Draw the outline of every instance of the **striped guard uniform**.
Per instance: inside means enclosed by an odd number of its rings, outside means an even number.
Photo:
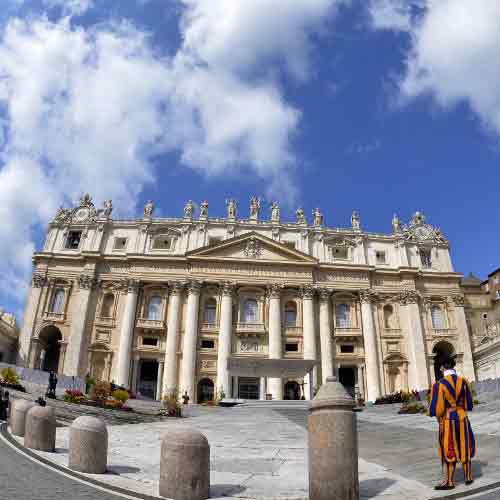
[[[467,413],[473,409],[472,397],[468,382],[463,377],[456,374],[446,376],[434,384],[432,390],[432,397],[429,409],[429,416],[438,418],[439,424],[439,456],[442,461],[467,463],[475,456],[475,440]]]

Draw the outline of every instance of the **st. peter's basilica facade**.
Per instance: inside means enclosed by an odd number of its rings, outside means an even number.
[[[211,218],[206,200],[197,208],[189,201],[181,218],[154,218],[154,203],[148,202],[140,219],[113,219],[111,200],[97,210],[88,194],[73,209],[60,209],[49,226],[43,250],[34,254],[35,270],[20,337],[18,363],[31,367],[112,381],[154,399],[171,392],[188,393],[193,403],[224,396],[254,399],[310,398],[327,377],[337,374],[342,382],[367,400],[401,389],[427,389],[436,376],[435,366],[442,354],[456,353],[460,371],[470,379],[475,380],[471,346],[464,309],[464,296],[460,286],[461,275],[453,270],[448,243],[441,231],[428,224],[418,211],[406,225],[394,215],[391,233],[383,234],[363,230],[358,212],[353,212],[349,229],[328,228],[318,208],[309,219],[300,208],[293,223],[281,221],[279,204],[273,203],[264,217],[260,199],[252,197],[248,214],[240,214],[235,200],[227,200],[226,218]]]

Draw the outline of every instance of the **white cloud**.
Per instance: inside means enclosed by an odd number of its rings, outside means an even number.
[[[48,8],[61,7],[63,15],[76,16],[82,15],[87,11],[94,6],[94,0],[43,0],[43,2]]]
[[[449,107],[461,102],[468,103],[471,108],[480,118],[485,127],[500,134],[500,71],[496,62],[500,54],[500,2],[496,0],[482,0],[478,3],[467,0],[427,0],[422,11],[412,21],[407,29],[411,44],[407,57],[405,72],[400,81],[400,93],[405,98],[412,98],[426,94],[431,95],[442,107]]]
[[[375,29],[388,29],[404,31],[408,31],[411,26],[411,17],[410,4],[405,0],[372,0],[370,5],[369,12],[372,24]]]
[[[300,123],[300,111],[287,102],[279,84],[282,67],[302,82],[310,75],[311,35],[321,30],[342,0],[279,0],[274,8],[283,22],[279,30],[270,20],[268,1],[236,2],[229,0],[185,0],[182,21],[183,44],[172,58],[161,58],[151,46],[148,36],[130,24],[107,24],[88,29],[74,26],[70,17],[84,12],[94,3],[89,0],[76,0],[63,4],[58,0],[44,0],[53,5],[65,5],[64,18],[54,23],[42,17],[30,20],[10,19],[0,41],[0,105],[7,109],[8,124],[0,151],[0,263],[1,289],[5,294],[19,289],[18,284],[30,272],[30,257],[33,247],[31,232],[49,219],[61,202],[76,199],[83,191],[92,191],[98,203],[111,196],[116,208],[133,209],[138,193],[160,173],[154,162],[155,155],[179,150],[183,164],[209,175],[227,174],[228,170],[249,169],[268,182],[271,192],[294,197],[294,188],[289,171],[298,165],[291,141]]]

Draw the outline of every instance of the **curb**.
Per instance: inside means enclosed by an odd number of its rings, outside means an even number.
[[[107,490],[111,493],[114,493],[131,498],[143,500],[163,500],[163,497],[145,495],[134,491],[101,482],[65,467],[59,465],[43,457],[36,454],[32,451],[22,445],[11,436],[7,429],[7,423],[0,423],[0,435],[12,446],[19,452],[27,456],[34,461],[42,464],[56,471],[72,477],[90,485],[95,486],[102,490]]]

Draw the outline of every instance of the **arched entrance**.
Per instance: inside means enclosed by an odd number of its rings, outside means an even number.
[[[356,376],[354,367],[340,367],[338,371],[339,381],[350,394],[354,397],[355,393]]]
[[[207,378],[199,380],[197,394],[197,400],[198,404],[214,400],[214,384],[212,380]]]
[[[453,346],[449,343],[445,341],[441,341],[436,344],[433,349],[434,357],[434,370],[435,380],[442,378],[442,374],[440,368],[444,359],[448,357],[453,356],[455,353]]]
[[[295,381],[289,381],[285,384],[284,389],[284,399],[287,400],[300,400],[300,385]]]
[[[57,327],[51,325],[44,328],[39,335],[40,344],[39,359],[39,368],[44,371],[50,372],[51,371],[57,372],[58,370],[60,354],[60,342],[62,339],[62,335],[60,331]]]

